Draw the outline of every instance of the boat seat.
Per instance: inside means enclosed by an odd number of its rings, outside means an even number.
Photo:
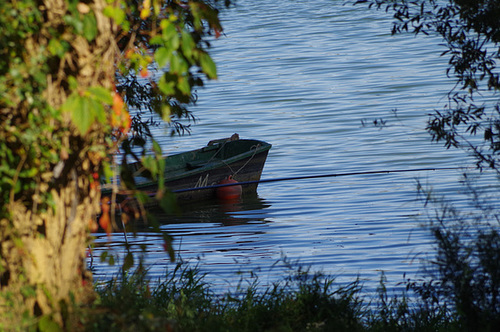
[[[191,170],[203,167],[207,165],[207,162],[205,161],[197,161],[193,162],[187,162],[186,164],[186,168],[189,170]]]

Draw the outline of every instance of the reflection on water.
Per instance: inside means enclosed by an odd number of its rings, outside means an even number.
[[[208,247],[208,251],[215,250],[228,252],[232,250],[239,251],[244,247],[250,247],[253,239],[264,233],[261,227],[249,227],[245,230],[237,229],[230,226],[240,226],[262,224],[271,222],[270,216],[265,212],[271,205],[256,194],[248,194],[238,200],[209,200],[180,206],[180,214],[168,214],[158,208],[149,210],[150,224],[152,218],[160,224],[160,230],[172,236],[174,240],[173,246],[178,250],[178,254],[183,260],[204,255],[204,251],[197,251],[187,250],[184,246],[202,237],[208,237],[212,239],[198,244]],[[112,277],[116,272],[116,268],[100,262],[99,257],[105,250],[117,258],[117,263],[121,263],[126,253],[125,247],[128,246],[132,251],[140,255],[146,253],[147,263],[160,264],[169,264],[168,256],[161,244],[162,240],[161,234],[151,231],[147,220],[128,224],[125,231],[114,233],[109,237],[103,232],[95,234],[96,239],[93,254],[92,268],[97,279],[106,279]],[[211,242],[214,247],[209,247]]]
[[[162,224],[191,223],[211,223],[220,224],[224,226],[228,226],[241,225],[250,222],[267,222],[265,211],[261,211],[271,206],[264,199],[259,197],[256,193],[246,195],[242,198],[235,200],[208,200],[201,202],[197,202],[193,204],[185,204],[181,206],[181,215],[168,215],[159,210],[154,210],[150,211],[158,220]]]

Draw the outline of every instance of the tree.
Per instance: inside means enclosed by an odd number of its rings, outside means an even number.
[[[500,57],[500,0],[450,0],[446,1],[432,0],[360,0],[355,3],[364,3],[376,8],[392,12],[395,20],[392,30],[393,34],[407,32],[418,34],[438,34],[443,38],[447,49],[442,55],[449,57],[449,66],[447,74],[455,78],[456,86],[449,94],[448,101],[442,110],[436,110],[429,119],[427,128],[435,141],[443,142],[446,147],[460,148],[469,151],[476,157],[478,166],[492,168],[498,172],[500,168],[500,102],[498,95],[500,80],[497,62]]]
[[[216,78],[216,67],[207,52],[210,36],[218,37],[222,30],[218,17],[217,1],[187,0],[27,0],[0,2],[0,195],[0,330],[38,323],[40,328],[56,324],[64,326],[72,305],[88,302],[92,293],[91,277],[85,266],[85,250],[89,241],[89,230],[96,227],[96,217],[101,211],[99,181],[102,176],[110,176],[111,156],[125,142],[126,153],[130,144],[146,145],[137,135],[148,129],[138,117],[131,119],[125,103],[135,106],[146,104],[168,122],[188,115],[187,106],[194,101],[193,87],[203,85],[203,80]],[[145,167],[161,168],[161,158],[148,158],[140,154],[137,159],[145,161]],[[150,70],[157,67],[161,76],[157,82],[148,77]],[[101,219],[101,226],[108,228],[109,220]]]

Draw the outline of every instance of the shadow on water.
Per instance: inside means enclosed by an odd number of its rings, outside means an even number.
[[[173,237],[173,246],[177,256],[183,260],[225,252],[244,252],[255,249],[255,242],[267,227],[261,227],[271,222],[270,218],[271,214],[266,210],[272,206],[268,201],[260,197],[256,193],[252,195],[248,194],[239,200],[233,201],[208,200],[181,206],[181,213],[174,215],[166,213],[158,208],[148,210],[149,214],[159,223],[161,233],[152,230],[151,223],[138,222],[127,225],[127,231],[118,230],[109,237],[102,230],[93,234],[95,238],[93,251],[87,262],[97,279],[104,280],[111,278],[116,272],[116,267],[109,264],[109,257],[113,255],[115,264],[122,264],[128,249],[136,255],[142,257],[146,266],[152,267],[153,275],[162,275],[164,270],[171,263],[168,255],[165,251],[162,233],[167,233]],[[101,260],[103,253],[108,257],[106,262]]]
[[[269,222],[269,215],[264,211],[272,205],[264,199],[255,194],[246,195],[238,200],[222,200],[214,199],[188,204],[181,206],[181,213],[178,215],[167,214],[159,209],[154,209],[149,211],[158,221],[162,225],[168,224],[191,223],[213,223],[228,226],[240,225],[251,222],[262,223]]]

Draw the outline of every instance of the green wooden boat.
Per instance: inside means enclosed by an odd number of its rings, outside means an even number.
[[[231,138],[212,141],[206,146],[200,149],[171,155],[166,157],[165,178],[165,186],[173,192],[180,191],[191,188],[205,187],[215,185],[230,176],[238,182],[259,181],[271,144],[258,140],[240,139],[235,134]],[[192,190],[176,193],[179,202],[188,202],[213,198],[217,189],[210,189]],[[137,189],[151,193],[155,193],[159,184],[141,176],[139,162],[128,165],[137,176],[134,177]],[[257,191],[258,182],[243,186],[243,194]],[[111,195],[111,189],[107,188],[102,191],[103,196]]]

